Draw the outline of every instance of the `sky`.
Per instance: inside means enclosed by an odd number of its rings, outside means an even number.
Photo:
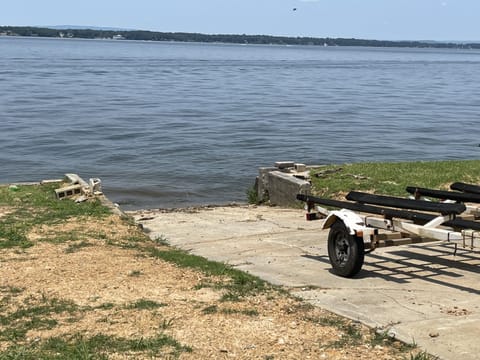
[[[480,0],[137,0],[133,1],[119,0],[81,0],[77,1],[57,0],[2,0],[0,7],[0,25],[21,26],[83,25],[159,31],[164,32],[193,32],[211,34],[260,34],[265,35],[358,38],[364,39],[395,40],[480,41]]]

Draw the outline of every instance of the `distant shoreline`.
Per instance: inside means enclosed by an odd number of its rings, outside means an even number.
[[[75,28],[69,29],[59,29],[40,27],[14,26],[0,26],[0,36],[13,36],[82,39],[107,39],[120,41],[127,40],[161,41],[212,43],[248,44],[259,45],[297,45],[320,46],[353,46],[376,47],[433,48],[474,49],[480,49],[480,43],[473,42],[469,43],[417,41],[401,41],[373,40],[349,38],[336,38],[296,37],[261,35],[209,34],[174,32],[159,32],[139,30],[118,30],[84,29]]]

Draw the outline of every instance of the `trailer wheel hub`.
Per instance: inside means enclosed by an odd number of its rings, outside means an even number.
[[[348,243],[345,239],[341,238],[343,239],[337,239],[336,244],[336,253],[337,259],[340,264],[346,262],[349,256],[349,247]]]

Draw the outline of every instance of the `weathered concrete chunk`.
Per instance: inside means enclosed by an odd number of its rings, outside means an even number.
[[[307,166],[304,164],[299,163],[295,163],[294,166],[295,171],[299,172],[303,172],[307,171]]]
[[[273,171],[268,174],[269,196],[270,204],[282,206],[291,206],[297,204],[296,195],[299,194],[310,194],[311,184],[307,181],[299,179],[289,174],[278,171]]]
[[[292,168],[294,167],[294,162],[288,161],[278,161],[280,162],[275,162],[275,167],[279,169],[283,169]]]
[[[79,184],[83,187],[87,187],[90,185],[84,181],[81,177],[76,174],[70,173],[68,173],[64,175],[72,185]]]
[[[257,193],[258,199],[260,202],[264,202],[268,201],[269,196],[269,192],[268,175],[271,171],[275,171],[277,169],[273,167],[261,167],[263,168],[259,168],[259,176],[257,179]]]

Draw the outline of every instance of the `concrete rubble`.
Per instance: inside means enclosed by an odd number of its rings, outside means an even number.
[[[60,188],[56,189],[55,192],[57,199],[61,200],[65,198],[70,198],[75,197],[75,201],[79,202],[86,201],[90,197],[104,194],[102,193],[101,180],[97,178],[90,178],[88,183],[76,174],[70,173],[66,173],[65,177],[70,183],[70,185]]]

